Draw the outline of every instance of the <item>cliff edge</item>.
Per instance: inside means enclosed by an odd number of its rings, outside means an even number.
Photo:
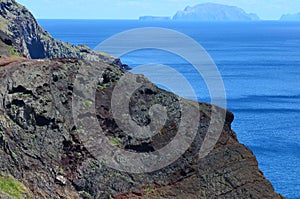
[[[85,52],[80,52],[78,47],[73,47],[53,39],[37,25],[33,17],[25,8],[10,0],[0,2],[2,21],[11,23],[1,23],[1,38],[2,42],[0,64],[0,171],[0,198],[97,198],[101,199],[150,198],[176,198],[180,199],[219,198],[284,198],[275,192],[271,184],[258,168],[258,164],[254,155],[248,148],[238,142],[235,132],[231,128],[231,124],[234,118],[233,113],[209,104],[189,101],[181,98],[171,93],[158,88],[141,75],[130,75],[142,85],[132,94],[129,105],[130,115],[134,122],[141,126],[147,126],[151,118],[150,111],[153,104],[160,104],[166,108],[167,119],[161,131],[150,139],[143,138],[137,139],[121,129],[117,124],[113,116],[111,104],[114,89],[120,80],[126,73],[117,66],[108,62],[106,59],[92,60],[87,59]],[[102,136],[106,136],[110,143],[121,150],[147,154],[160,149],[171,141],[177,133],[182,112],[179,108],[181,100],[183,106],[195,107],[200,114],[195,138],[190,146],[182,156],[170,165],[156,171],[140,174],[135,174],[119,171],[108,167],[106,163],[99,160],[86,144],[83,139],[90,139],[74,121],[72,110],[72,98],[75,92],[82,96],[81,92],[75,89],[74,81],[82,68],[98,71],[102,73],[95,88],[95,104],[84,100],[82,106],[87,107],[94,106],[97,120],[103,131],[98,133]],[[217,143],[207,156],[199,159],[199,151],[206,135],[211,121],[211,116],[213,112],[221,115],[225,113],[225,122],[221,119],[214,122],[222,122],[223,130]],[[42,48],[41,52],[36,52],[36,44]],[[52,58],[50,59],[29,59],[31,58]],[[190,125],[185,125],[184,129],[188,130]],[[92,141],[97,141],[96,137],[92,137]],[[42,38],[47,35],[47,40]]]

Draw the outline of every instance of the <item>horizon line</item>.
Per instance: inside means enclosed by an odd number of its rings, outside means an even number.
[[[212,21],[206,20],[208,21],[196,20],[175,20],[171,19],[167,20],[141,20],[138,18],[133,18],[135,19],[130,18],[126,19],[118,18],[98,18],[36,18],[36,20],[121,20],[126,21],[124,20],[131,21],[158,21],[171,22],[169,21],[178,22],[214,22],[255,22],[270,21],[274,21],[291,22],[298,22],[296,21],[291,21],[293,20],[287,21],[289,20],[271,19],[265,19],[245,21],[237,21],[239,20],[233,21]]]

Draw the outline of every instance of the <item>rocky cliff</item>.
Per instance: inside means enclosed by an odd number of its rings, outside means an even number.
[[[31,13],[23,6],[12,0],[1,0],[0,5],[0,20],[1,24],[0,29],[0,51],[2,57],[7,57],[12,55],[35,59],[44,58],[79,58],[94,61],[104,60],[110,63],[115,64],[124,69],[129,69],[128,65],[123,65],[120,60],[103,53],[98,53],[93,51],[88,47],[84,45],[76,46],[53,39],[49,33],[41,28]]]
[[[234,117],[232,113],[212,105],[185,100],[173,94],[158,88],[141,75],[134,76],[125,72],[115,65],[101,59],[95,61],[80,59],[80,53],[76,47],[68,48],[68,45],[51,39],[52,46],[47,46],[38,33],[27,34],[29,29],[16,37],[16,33],[21,31],[20,24],[26,24],[31,26],[31,30],[38,30],[47,34],[39,28],[27,10],[13,1],[1,1],[1,14],[4,22],[13,15],[9,13],[19,13],[19,23],[1,24],[1,37],[5,48],[1,49],[0,68],[0,171],[0,198],[97,198],[101,199],[150,198],[176,198],[180,199],[217,198],[283,198],[274,192],[272,185],[258,168],[258,164],[254,155],[248,148],[238,142],[235,132],[230,128]],[[91,148],[87,144],[87,140],[97,143],[100,151],[103,143],[97,142],[97,136],[105,136],[110,143],[121,151],[148,154],[160,149],[174,139],[179,128],[189,131],[190,124],[179,126],[182,114],[179,106],[190,107],[199,114],[195,137],[190,145],[183,155],[170,165],[151,172],[137,174],[114,169],[108,166],[106,162],[100,161]],[[118,126],[112,112],[111,103],[114,89],[126,73],[142,85],[132,93],[129,102],[130,116],[134,122],[140,126],[147,126],[152,118],[151,109],[154,104],[159,104],[165,107],[167,118],[159,133],[150,139],[144,138],[135,138]],[[95,86],[95,105],[90,101],[82,101],[82,107],[94,107],[97,120],[103,131],[99,131],[94,137],[89,137],[75,121],[72,112],[74,94],[83,97],[84,93],[76,88],[75,79],[81,75],[81,69],[97,71],[101,73]],[[220,115],[214,122],[221,123],[222,129],[221,135],[208,155],[199,158],[199,153],[207,135],[213,114]],[[28,59],[36,49],[27,47],[31,42],[41,44],[44,53],[42,57],[52,57],[61,56],[65,58],[39,59]],[[60,47],[71,53],[77,52],[77,58],[67,58],[65,52],[60,52]],[[90,114],[83,114],[82,117],[89,118]],[[17,27],[17,31],[13,33],[13,27]],[[58,43],[63,46],[55,48]],[[13,53],[26,56],[19,57]],[[130,163],[135,165],[134,158]],[[220,118],[223,114],[225,121]]]
[[[187,6],[183,11],[179,11],[174,15],[173,19],[175,20],[196,21],[250,21],[259,20],[259,18],[256,14],[250,13],[251,14],[246,13],[243,9],[233,6],[229,6],[220,4],[210,3],[206,3],[204,4],[200,4],[193,7]]]

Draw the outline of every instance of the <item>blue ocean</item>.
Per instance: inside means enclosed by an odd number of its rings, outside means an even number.
[[[275,190],[290,199],[300,199],[300,193],[300,57],[300,22],[278,22],[274,21],[237,23],[210,23],[157,21],[111,20],[39,20],[40,24],[55,38],[73,44],[84,44],[92,48],[115,34],[134,28],[149,27],[162,27],[178,31],[187,35],[203,46],[215,62],[223,78],[227,97],[227,108],[233,112],[235,116],[232,128],[237,132],[239,141],[251,149],[258,159],[259,167],[274,186]],[[210,102],[210,97],[204,82],[185,60],[173,54],[152,49],[132,52],[122,57],[122,62],[134,67],[145,64],[158,63],[170,66],[184,75],[193,86],[199,100]],[[162,74],[167,78],[169,74]]]

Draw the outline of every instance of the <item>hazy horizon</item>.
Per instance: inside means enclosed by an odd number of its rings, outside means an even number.
[[[248,13],[255,13],[263,20],[277,20],[284,14],[292,14],[300,12],[300,5],[298,0],[292,0],[288,1],[282,0],[265,0],[261,1],[257,0],[208,0],[163,0],[159,1],[155,0],[152,1],[148,0],[94,0],[64,0],[64,5],[61,7],[61,1],[57,0],[17,0],[17,2],[27,7],[37,19],[122,19],[126,20],[127,19],[132,20],[137,19],[141,16],[165,16],[172,17],[178,10],[182,10],[188,6],[194,6],[203,3],[216,3],[239,7],[243,9]]]

